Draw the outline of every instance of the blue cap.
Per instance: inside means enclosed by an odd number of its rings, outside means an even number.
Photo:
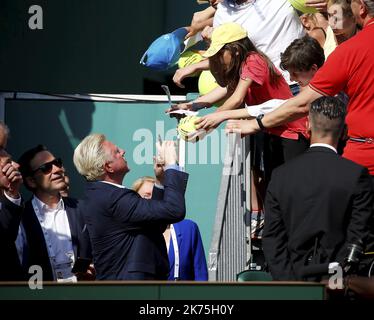
[[[150,68],[158,70],[165,70],[174,66],[178,61],[180,57],[181,52],[184,48],[184,39],[188,32],[186,28],[183,27],[176,30],[171,33],[165,34],[156,39],[149,47],[140,60],[140,64],[144,65]]]

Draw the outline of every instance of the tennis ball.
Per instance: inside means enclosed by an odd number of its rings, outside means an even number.
[[[193,116],[188,116],[186,117],[181,119],[178,126],[178,132],[182,139],[187,140],[187,135],[196,131],[196,128],[195,121],[199,119],[201,117]]]
[[[305,0],[289,0],[289,1],[294,8],[303,13],[315,13],[319,12],[314,8],[308,7],[305,6]]]
[[[210,92],[217,87],[218,87],[218,84],[216,80],[212,74],[209,70],[202,71],[199,77],[198,84],[199,93],[200,95],[204,95]]]
[[[199,62],[204,59],[201,54],[200,54],[196,51],[187,51],[183,53],[182,53],[178,61],[178,66],[179,68],[183,68],[188,66]]]

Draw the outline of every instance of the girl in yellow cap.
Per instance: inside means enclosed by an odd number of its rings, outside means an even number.
[[[204,56],[208,58],[210,69],[220,87],[207,94],[196,99],[193,103],[202,105],[209,106],[222,99],[226,99],[222,106],[212,113],[200,118],[195,122],[197,129],[209,130],[215,128],[222,122],[229,119],[249,118],[249,114],[246,108],[241,108],[245,104],[249,109],[251,105],[258,105],[272,99],[280,99],[285,100],[291,98],[292,94],[286,81],[267,56],[256,48],[247,36],[247,32],[237,23],[226,23],[214,29],[211,39],[211,44]],[[303,152],[308,148],[309,144],[306,126],[306,117],[296,121],[265,131],[271,135],[265,136],[271,146],[269,156],[264,158],[267,163],[266,167],[269,171],[269,176],[272,169],[277,166]],[[259,201],[256,209],[251,210],[261,212],[262,206]],[[252,207],[257,206],[252,200]],[[259,230],[255,226],[253,230]]]
[[[202,128],[208,130],[215,128],[222,122],[229,119],[249,118],[246,108],[241,108],[244,104],[248,106],[261,104],[272,99],[290,99],[292,95],[288,84],[266,55],[259,51],[247,37],[247,32],[237,23],[226,23],[216,28],[213,32],[210,46],[203,56],[209,58],[210,70],[221,87],[216,89],[209,93],[196,99],[193,103],[208,106],[222,99],[226,99],[223,105],[214,112],[199,119],[196,123],[198,130]],[[282,139],[287,139],[286,143],[281,142],[283,154],[278,155],[281,159],[278,164],[304,151],[308,146],[308,136],[306,126],[306,117],[288,124],[266,131]]]

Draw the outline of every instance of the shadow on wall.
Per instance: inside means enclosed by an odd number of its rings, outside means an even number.
[[[93,102],[87,101],[68,101],[14,100],[6,100],[5,105],[5,120],[10,129],[11,134],[8,144],[8,151],[12,155],[13,159],[17,160],[23,152],[39,144],[43,144],[57,157],[61,157],[63,161],[66,172],[70,179],[70,195],[74,197],[82,194],[84,185],[84,181],[75,168],[73,162],[73,152],[78,143],[87,135],[91,133],[93,114],[95,110],[95,106]],[[23,194],[27,200],[30,196],[30,193],[24,188]]]

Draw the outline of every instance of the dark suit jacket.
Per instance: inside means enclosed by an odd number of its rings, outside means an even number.
[[[149,274],[151,279],[167,279],[169,267],[165,242],[162,234],[167,224],[177,222],[183,219],[185,215],[185,203],[184,196],[188,175],[185,173],[170,169],[165,172],[164,182],[165,190],[154,188],[152,200],[142,199],[136,192],[99,181],[87,183],[84,202],[82,209],[91,240],[97,279],[102,280],[114,280],[137,279],[129,274],[136,272]]]
[[[9,201],[5,196],[1,195],[0,200],[1,209],[0,210],[0,252],[1,256],[0,263],[0,281],[9,281],[24,280],[24,275],[21,267],[16,248],[15,243],[18,234],[18,230],[23,210],[23,206],[18,206]]]
[[[176,234],[176,236],[179,254],[179,280],[189,280],[204,281],[208,280],[208,273],[204,249],[199,229],[196,223],[190,220],[186,219],[172,225],[173,226]],[[169,255],[168,253],[170,267],[169,280],[174,280],[175,255],[173,242],[170,236]]]
[[[303,154],[275,170],[269,185],[265,201],[265,223],[263,237],[263,250],[272,275],[275,280],[319,280],[307,272],[319,264],[326,264],[333,261],[342,262],[347,253],[347,245],[360,239],[365,242],[369,232],[369,220],[372,216],[373,202],[373,189],[367,169],[349,160],[342,158],[326,147],[313,147]]]
[[[49,258],[45,240],[42,229],[33,208],[31,200],[29,200],[25,206],[25,210],[23,215],[22,222],[26,234],[27,244],[27,268],[32,265],[40,265],[43,270],[43,281],[53,281],[53,276],[52,269]],[[87,229],[84,223],[83,217],[79,210],[78,204],[78,200],[70,198],[63,198],[70,228],[72,243],[75,259],[80,258],[92,258],[91,246]]]

